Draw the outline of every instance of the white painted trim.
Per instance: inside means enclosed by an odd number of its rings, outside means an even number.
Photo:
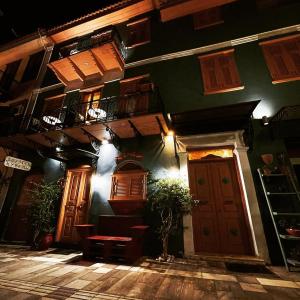
[[[268,250],[263,227],[255,188],[247,153],[248,148],[245,145],[243,141],[243,130],[237,131],[199,135],[177,137],[179,158],[180,158],[180,172],[183,178],[186,178],[188,184],[187,147],[190,148],[225,146],[234,145],[234,154],[235,152],[238,166],[239,176],[241,180],[243,196],[244,196],[246,207],[246,213],[248,218],[255,255],[267,262],[270,262]],[[195,254],[193,235],[192,216],[189,215],[184,217],[183,223],[185,228],[184,233],[184,252],[186,256]]]
[[[196,55],[229,47],[233,47],[239,45],[252,42],[269,38],[277,37],[278,36],[287,34],[296,33],[300,31],[300,24],[290,26],[281,28],[255,34],[231,40],[224,41],[219,43],[208,45],[186,50],[171,53],[157,56],[125,64],[125,69],[141,66],[162,61],[174,59],[189,56]]]

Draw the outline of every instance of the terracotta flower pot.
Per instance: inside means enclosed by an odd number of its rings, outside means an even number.
[[[290,228],[286,228],[286,230],[288,234],[293,236],[300,237],[300,229]]]
[[[262,161],[267,165],[268,165],[272,164],[273,160],[273,155],[271,154],[262,154],[261,157]]]
[[[46,233],[42,235],[38,246],[38,250],[46,250],[52,245],[54,238],[53,239],[53,234],[51,233]]]

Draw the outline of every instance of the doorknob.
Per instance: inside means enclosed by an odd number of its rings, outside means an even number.
[[[207,200],[203,200],[198,199],[194,200],[195,205],[204,205],[208,203],[208,201]]]

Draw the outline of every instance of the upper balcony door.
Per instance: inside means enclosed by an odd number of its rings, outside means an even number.
[[[120,97],[118,105],[118,114],[120,117],[125,116],[129,116],[139,114],[144,114],[148,112],[149,108],[149,99],[150,93],[153,88],[153,84],[150,82],[148,77],[140,77],[128,80],[121,81],[120,93]]]

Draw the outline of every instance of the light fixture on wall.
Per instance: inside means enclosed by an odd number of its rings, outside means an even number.
[[[48,115],[49,116],[43,116],[43,121],[47,123],[47,124],[54,125],[63,123],[61,121],[61,120],[56,117]]]
[[[110,143],[109,142],[107,139],[103,139],[102,141],[102,145],[106,145]]]
[[[263,116],[262,119],[262,125],[265,126],[269,125],[269,118],[267,116]]]
[[[93,118],[99,119],[103,119],[106,118],[106,111],[103,110],[99,108],[91,108],[88,110],[88,114]]]

